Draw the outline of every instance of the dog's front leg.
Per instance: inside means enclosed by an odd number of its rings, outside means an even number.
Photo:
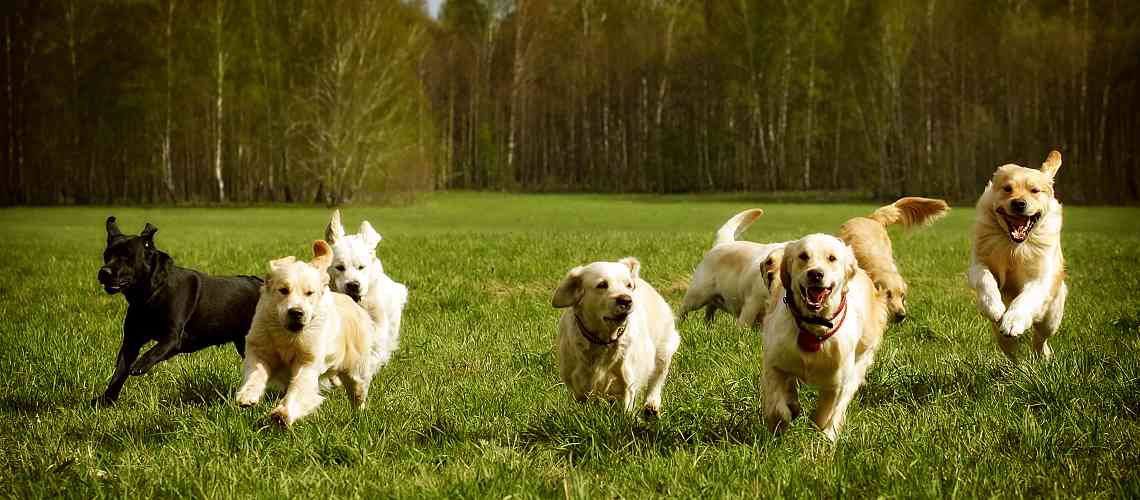
[[[981,314],[995,324],[999,323],[1006,311],[997,281],[988,267],[976,260],[969,270],[968,278],[969,284],[976,293],[978,300],[978,307]]]
[[[125,333],[123,342],[119,350],[116,361],[116,367],[109,384],[103,395],[93,400],[91,404],[98,405],[107,405],[112,404],[117,400],[121,390],[130,373],[130,368],[138,356],[142,346],[142,343],[131,337],[129,333]]]
[[[319,388],[320,371],[314,365],[301,365],[293,368],[293,375],[290,381],[285,397],[278,407],[271,413],[271,417],[287,427],[294,422],[310,414],[323,400]]]
[[[130,373],[135,376],[144,375],[157,364],[170,358],[177,354],[181,344],[179,332],[176,331],[169,334],[161,339],[139,359],[131,366]]]
[[[258,357],[256,353],[251,351],[245,359],[243,363],[243,380],[241,385],[235,395],[235,402],[242,407],[247,407],[256,404],[263,396],[270,373],[270,369],[266,362]]]
[[[1020,293],[1011,303],[1001,321],[999,328],[1000,333],[1007,337],[1018,337],[1031,327],[1035,316],[1043,307],[1053,284],[1052,279],[1045,277],[1026,282]]]

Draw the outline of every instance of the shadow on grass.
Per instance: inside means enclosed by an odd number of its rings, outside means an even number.
[[[727,412],[691,411],[675,409],[657,419],[627,416],[616,404],[609,408],[604,404],[582,409],[554,410],[532,422],[520,433],[518,441],[524,448],[549,447],[563,458],[577,463],[587,460],[596,460],[619,454],[668,456],[675,451],[719,443],[750,444],[771,438],[756,410],[748,409]]]
[[[174,400],[185,405],[197,407],[202,407],[226,404],[234,385],[232,381],[225,380],[221,375],[214,373],[202,373],[184,382]]]

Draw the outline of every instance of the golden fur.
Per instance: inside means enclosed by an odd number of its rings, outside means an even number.
[[[767,310],[771,295],[770,290],[778,270],[780,260],[770,258],[783,248],[784,243],[772,243],[766,244],[735,240],[763,213],[762,209],[754,208],[737,213],[718,229],[714,246],[706,253],[694,272],[680,309],[681,321],[693,310],[705,308],[705,320],[711,322],[717,310],[723,310],[735,317],[741,328],[757,326]]]
[[[901,275],[893,258],[892,244],[885,227],[895,224],[900,224],[907,228],[918,225],[928,225],[947,214],[950,209],[944,200],[916,197],[904,197],[891,204],[879,208],[868,217],[855,217],[840,226],[839,237],[852,248],[861,268],[867,272],[879,290],[884,293],[890,312],[897,322],[906,318],[906,297],[908,293],[908,285]]]
[[[819,337],[829,331],[829,327],[797,322],[789,305],[774,297],[763,325],[763,403],[765,422],[773,432],[784,429],[800,412],[797,387],[800,381],[820,386],[820,397],[812,419],[829,439],[835,440],[843,424],[847,408],[873,362],[887,324],[887,306],[866,272],[859,268],[852,250],[839,239],[828,235],[813,234],[784,246],[779,281],[801,315],[836,320],[846,293],[846,316],[831,336],[822,342],[817,352],[802,350],[797,340],[802,329]],[[830,290],[818,304],[811,303],[805,294],[812,289]]]
[[[1065,281],[1064,259],[1061,247],[1062,209],[1054,194],[1054,178],[1061,165],[1061,154],[1053,150],[1039,170],[1008,164],[998,168],[977,203],[972,254],[973,262],[968,276],[970,285],[976,294],[980,313],[994,324],[995,335],[1002,351],[1012,360],[1016,359],[1016,339],[1032,327],[1033,331],[1033,349],[1036,354],[1048,358],[1052,353],[1047,341],[1058,329],[1062,319],[1068,290]]]
[[[388,323],[374,323],[367,312],[349,297],[329,290],[327,269],[332,260],[331,248],[319,239],[314,245],[314,259],[307,263],[290,256],[272,261],[246,342],[243,381],[235,396],[238,405],[245,407],[258,403],[268,385],[286,387],[285,396],[271,414],[272,418],[287,426],[312,412],[324,400],[320,393],[322,382],[342,383],[355,408],[365,408],[369,385],[378,365],[370,355],[375,338]]]
[[[673,356],[681,342],[669,305],[651,285],[639,277],[640,262],[632,256],[616,262],[597,262],[573,268],[557,288],[552,299],[552,307],[565,309],[558,322],[557,335],[557,359],[562,380],[576,400],[583,401],[592,396],[621,400],[626,411],[633,413],[639,393],[646,391],[644,411],[655,416],[661,409],[663,388]],[[583,326],[599,340],[609,344],[599,345],[588,340],[581,330]]]

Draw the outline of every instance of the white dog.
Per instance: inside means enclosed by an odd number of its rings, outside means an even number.
[[[332,245],[333,261],[328,271],[331,279],[330,287],[335,291],[346,294],[361,305],[377,323],[384,321],[388,323],[387,336],[375,345],[380,365],[386,364],[398,346],[402,314],[408,298],[408,292],[405,286],[392,280],[384,271],[381,261],[375,255],[376,247],[382,238],[367,220],[361,223],[358,234],[346,235],[341,221],[340,212],[335,210],[325,232],[325,239]]]
[[[639,277],[640,263],[636,258],[628,257],[616,262],[597,262],[573,268],[555,291],[552,302],[554,308],[568,308],[561,316],[558,326],[558,361],[562,379],[576,400],[584,401],[592,395],[621,400],[626,411],[632,413],[636,408],[636,398],[643,389],[648,389],[644,412],[655,416],[661,409],[662,391],[672,358],[680,343],[670,307],[654,288]]]
[[[343,385],[355,408],[366,407],[368,389],[378,363],[371,355],[372,345],[378,336],[386,336],[387,322],[374,324],[369,315],[348,296],[328,290],[327,268],[333,259],[328,243],[319,240],[314,243],[314,259],[307,263],[290,256],[270,262],[268,275],[263,286],[246,344],[242,383],[235,396],[238,405],[245,407],[258,403],[268,385],[288,387],[284,398],[270,416],[287,427],[315,410],[322,402],[321,381],[336,378]]]
[[[1065,281],[1064,260],[1061,247],[1062,207],[1054,196],[1053,180],[1061,165],[1061,154],[1053,150],[1039,170],[1008,164],[997,169],[976,205],[975,236],[972,253],[973,261],[968,278],[970,286],[976,292],[980,313],[994,324],[1000,349],[1012,360],[1016,360],[1016,339],[1032,326],[1034,352],[1047,359],[1053,354],[1047,341],[1058,329],[1062,320],[1068,290]]]
[[[784,301],[775,301],[763,324],[763,383],[765,420],[770,430],[777,431],[789,424],[800,412],[797,388],[798,381],[820,386],[820,398],[812,419],[830,440],[835,440],[843,424],[848,406],[871,365],[888,321],[887,305],[866,273],[858,267],[853,251],[839,239],[829,235],[813,234],[788,244],[784,249],[780,280],[784,291]]]
[[[683,300],[680,312],[682,322],[692,310],[706,308],[705,320],[711,322],[717,309],[723,310],[737,318],[737,322],[742,328],[755,326],[761,321],[766,311],[779,272],[780,252],[786,243],[763,244],[736,240],[755,220],[763,214],[763,209],[756,208],[740,212],[727,221],[717,232],[714,246],[707,252],[695,271]]]

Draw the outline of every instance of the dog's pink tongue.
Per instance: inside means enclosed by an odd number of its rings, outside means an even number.
[[[827,288],[819,287],[812,287],[808,289],[808,293],[810,301],[817,304],[821,302],[825,297],[827,292]]]
[[[1030,225],[1030,218],[1020,218],[1012,217],[1008,219],[1011,230],[1011,234],[1017,239],[1021,240],[1026,238],[1027,236]]]

